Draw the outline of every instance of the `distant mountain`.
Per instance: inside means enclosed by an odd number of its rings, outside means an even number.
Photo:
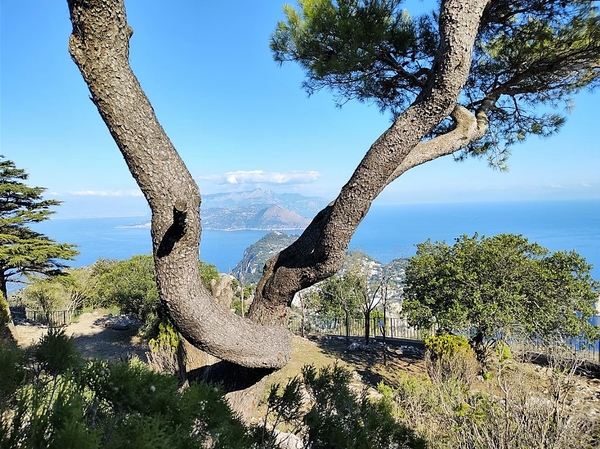
[[[243,258],[234,268],[232,273],[238,280],[242,280],[246,284],[256,284],[260,279],[264,265],[269,258],[290,245],[298,238],[298,235],[290,235],[280,232],[275,231],[268,234],[247,248],[244,252]]]
[[[273,205],[279,206],[285,209],[295,212],[299,215],[307,218],[311,218],[329,202],[323,198],[315,197],[309,197],[294,193],[277,194],[269,190],[256,189],[251,191],[223,193],[203,195],[202,200],[202,210],[207,211],[214,208],[223,209],[242,208],[249,208],[256,206],[263,208]]]
[[[214,230],[295,230],[304,229],[310,222],[310,220],[297,214],[296,212],[288,210],[276,205],[267,206],[261,205],[251,205],[246,207],[224,208],[211,208],[202,211],[202,223],[203,229]]]
[[[209,230],[286,230],[303,229],[309,224],[312,217],[328,203],[325,199],[313,197],[308,197],[298,194],[277,194],[269,190],[257,189],[250,191],[204,195],[201,210],[203,228]]]
[[[327,203],[326,199],[315,197],[308,197],[298,194],[277,194],[268,190],[257,189],[250,191],[203,195],[201,209],[202,227],[206,230],[259,230],[276,231],[301,230],[307,227],[311,220]],[[150,227],[150,222],[145,223],[135,223],[122,227]]]

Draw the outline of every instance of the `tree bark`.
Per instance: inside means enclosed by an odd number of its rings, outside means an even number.
[[[14,343],[17,341],[16,334],[16,330],[12,318],[7,298],[3,293],[0,293],[0,341],[9,341]]]
[[[89,88],[92,100],[118,146],[132,174],[146,198],[152,211],[151,233],[159,294],[179,332],[195,346],[222,359],[250,368],[280,368],[287,363],[290,353],[290,333],[283,328],[261,326],[236,316],[213,299],[203,286],[198,268],[200,233],[200,192],[192,177],[156,118],[152,107],[129,66],[129,40],[133,32],[127,23],[123,0],[68,0],[73,29],[69,42],[69,51]]]
[[[349,242],[356,229],[368,211],[373,201],[386,186],[403,172],[412,167],[445,154],[449,154],[466,145],[481,132],[484,121],[468,120],[470,113],[463,108],[457,107],[457,100],[469,73],[473,46],[482,14],[489,0],[446,0],[441,3],[439,20],[440,44],[427,83],[412,105],[375,141],[337,198],[318,214],[297,241],[267,262],[257,288],[255,299],[249,312],[250,317],[260,323],[285,323],[287,309],[296,292],[332,275],[341,268]],[[454,111],[455,118],[461,125],[456,127],[456,132],[446,138],[448,146],[444,145],[442,137],[422,144],[423,139],[446,117]],[[470,123],[465,129],[462,125],[465,120]]]
[[[481,14],[489,0],[447,0],[442,2],[439,23],[441,43],[426,85],[416,100],[371,147],[337,198],[318,214],[302,235],[295,243],[267,262],[249,314],[252,322],[233,315],[210,296],[202,284],[198,267],[200,234],[200,192],[192,177],[156,118],[150,103],[129,66],[129,40],[133,32],[127,23],[123,0],[68,0],[73,29],[69,42],[69,51],[90,90],[91,97],[150,206],[152,213],[151,233],[159,294],[179,332],[194,346],[222,360],[208,369],[219,378],[224,372],[237,372],[231,383],[238,392],[244,382],[260,385],[265,373],[286,365],[290,355],[290,333],[281,326],[286,324],[287,310],[296,292],[332,275],[341,267],[352,235],[368,211],[373,201],[407,160],[405,167],[423,160],[444,152],[439,149],[425,156],[432,144],[421,143],[424,137],[454,110],[457,116],[457,99],[469,72],[472,50]]]

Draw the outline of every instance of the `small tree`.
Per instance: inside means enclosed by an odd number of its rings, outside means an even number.
[[[519,235],[503,234],[488,238],[464,235],[458,238],[453,246],[440,242],[427,241],[417,245],[417,254],[410,259],[407,267],[404,309],[412,325],[429,326],[435,322],[441,331],[472,331],[475,349],[483,349],[484,342],[493,343],[510,333],[513,326],[517,325],[528,334],[541,338],[557,338],[573,337],[596,338],[599,331],[587,321],[595,313],[594,304],[597,299],[599,284],[590,275],[591,266],[574,251],[553,253]]]
[[[152,255],[134,255],[130,259],[119,261],[113,261],[101,259],[92,266],[92,281],[97,288],[98,302],[105,305],[116,305],[120,307],[122,312],[132,314],[136,316],[147,324],[152,325],[161,313],[158,292],[155,277],[155,265]],[[199,261],[200,279],[205,287],[210,290],[212,281],[219,279],[220,275],[215,265]]]
[[[319,312],[324,315],[330,317],[335,316],[339,316],[341,311],[344,316],[346,332],[346,340],[349,341],[350,323],[350,318],[356,315],[360,306],[359,299],[356,295],[348,278],[344,276],[336,275],[327,279],[319,284],[321,301]]]
[[[382,298],[381,293],[382,282],[374,280],[372,280],[372,260],[364,253],[356,252],[349,255],[349,266],[344,274],[344,280],[348,283],[350,288],[360,304],[361,309],[365,322],[364,332],[365,344],[369,345],[370,334],[371,314],[380,303]]]
[[[153,259],[150,255],[135,255],[130,259],[116,262],[112,267],[101,275],[98,287],[98,293],[104,303],[118,305],[123,313],[131,313],[147,324],[152,326],[158,315],[157,310],[159,306],[158,293],[155,281],[155,271]]]
[[[98,302],[97,298],[99,283],[99,276],[94,276],[94,267],[83,267],[79,268],[71,268],[64,271],[62,275],[50,277],[29,277],[27,287],[22,290],[22,297],[25,303],[33,308],[41,310],[47,313],[60,309],[68,310],[72,313],[84,307],[95,306]]]
[[[27,180],[28,174],[22,169],[17,168],[13,162],[0,155],[0,293],[7,298],[7,282],[20,282],[23,276],[29,274],[54,275],[61,272],[66,266],[58,261],[63,260],[73,260],[78,254],[73,244],[60,244],[49,238],[31,229],[29,225],[47,220],[54,212],[49,208],[59,205],[60,201],[43,199],[44,188],[27,186],[23,181]]]
[[[213,281],[218,281],[220,278],[220,273],[215,265],[211,263],[207,263],[201,260],[199,262],[200,273],[200,277],[205,286],[210,290],[212,285]]]

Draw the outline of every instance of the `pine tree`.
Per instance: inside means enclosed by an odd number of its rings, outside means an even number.
[[[60,273],[66,266],[59,261],[64,260],[72,260],[78,253],[73,244],[60,244],[44,235],[32,230],[29,225],[49,219],[54,212],[50,207],[60,205],[60,201],[43,199],[43,194],[46,189],[41,187],[29,187],[23,181],[27,181],[28,175],[23,169],[17,168],[14,163],[0,155],[0,291],[5,299],[7,295],[7,283],[16,280],[23,275],[36,273],[46,275],[52,275]]]

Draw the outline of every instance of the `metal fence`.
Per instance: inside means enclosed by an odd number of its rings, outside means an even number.
[[[365,320],[360,318],[350,318],[347,326],[344,317],[326,318],[313,315],[304,318],[297,316],[290,317],[289,328],[292,332],[300,335],[311,334],[321,334],[345,336],[356,338],[365,338]],[[369,338],[378,339],[384,336],[391,339],[422,341],[428,336],[434,334],[434,329],[421,329],[409,326],[405,318],[387,318],[384,323],[382,319],[372,318],[370,322]],[[563,347],[565,355],[574,359],[588,361],[600,365],[600,339],[589,344],[571,340]],[[507,342],[513,351],[520,353],[547,354],[549,345],[526,338],[510,338]]]
[[[80,314],[80,311],[75,310],[64,310],[48,312],[33,309],[20,306],[22,307],[11,307],[11,313],[13,320],[24,319],[33,321],[40,324],[46,325],[50,327],[59,327],[66,326],[72,322],[74,318]]]
[[[344,317],[324,318],[317,316],[310,316],[303,319],[299,316],[293,316],[289,322],[289,329],[293,332],[300,335],[314,333],[355,337],[365,337],[365,322],[364,318],[350,318],[347,323]],[[385,336],[386,338],[401,339],[420,341],[424,340],[427,336],[432,334],[432,329],[420,329],[408,325],[406,319],[400,318],[387,318],[384,323],[383,319],[372,318],[369,322],[369,338],[377,338]]]
[[[585,361],[600,365],[600,340],[587,343],[572,340],[563,343],[562,345],[558,344],[554,346],[554,352],[560,349],[560,356],[568,359]],[[547,343],[539,342],[529,339],[509,339],[507,342],[514,352],[536,355],[548,355],[548,348],[550,347]]]

